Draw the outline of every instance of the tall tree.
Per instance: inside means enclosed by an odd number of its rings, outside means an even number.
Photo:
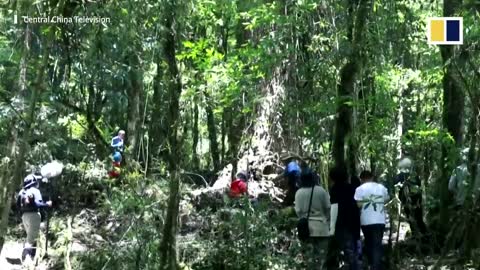
[[[463,137],[462,135],[464,112],[464,107],[465,101],[463,89],[459,86],[458,75],[455,70],[455,62],[458,61],[455,56],[455,47],[450,45],[441,45],[440,50],[444,66],[443,87],[443,111],[442,118],[443,126],[452,137],[456,146],[461,146]],[[440,224],[443,224],[441,230],[445,233],[448,229],[448,212],[449,206],[452,200],[449,193],[448,186],[449,173],[451,172],[453,162],[450,149],[447,144],[442,144],[441,173],[440,181],[438,182],[440,194]],[[443,16],[450,17],[454,16],[462,5],[462,1],[452,0],[445,0],[443,7]]]
[[[135,156],[139,139],[140,131],[139,133],[140,123],[140,98],[143,91],[143,72],[141,71],[142,67],[141,66],[139,53],[141,52],[141,48],[137,45],[134,50],[136,52],[132,52],[129,57],[129,80],[127,92],[128,94],[128,109],[127,113],[128,117],[128,141],[130,146],[132,150],[132,155]]]
[[[41,94],[45,88],[44,80],[49,57],[49,41],[52,37],[55,31],[48,25],[49,31],[45,31],[49,36],[41,35],[38,44],[40,47],[40,54],[37,60],[37,68],[33,81],[28,88],[27,69],[27,60],[29,56],[32,44],[31,38],[32,34],[31,26],[27,24],[22,24],[25,28],[23,32],[24,45],[22,59],[20,63],[18,88],[20,89],[15,98],[28,105],[20,111],[26,116],[22,119],[24,126],[18,139],[18,135],[17,131],[13,131],[12,141],[9,143],[11,147],[10,152],[12,155],[13,165],[11,170],[1,175],[7,179],[2,180],[6,185],[5,196],[2,201],[1,215],[0,220],[0,230],[5,232],[10,211],[11,200],[17,187],[21,185],[22,175],[25,170],[25,163],[32,133],[35,126],[37,104]],[[5,234],[0,235],[0,251],[3,247]],[[26,11],[30,14],[28,5],[24,6],[20,5],[20,11]],[[18,145],[18,152],[15,152],[14,146]],[[51,10],[47,10],[47,14],[50,14]],[[13,121],[13,125],[17,124]],[[10,181],[6,180],[10,178]]]
[[[220,156],[218,143],[217,136],[217,131],[215,117],[213,109],[213,101],[211,96],[206,89],[202,92],[205,98],[205,108],[207,116],[207,120],[208,134],[210,142],[210,150],[214,171],[217,171],[220,167]]]
[[[371,0],[349,0],[348,10],[351,23],[348,30],[348,38],[350,42],[347,57],[347,62],[340,70],[340,81],[337,90],[337,117],[335,125],[335,132],[333,144],[333,158],[336,166],[347,168],[347,164],[345,160],[345,149],[346,141],[349,137],[352,130],[352,114],[353,98],[355,81],[361,65],[361,54],[364,35],[364,28],[367,22],[368,14],[371,4]]]
[[[177,10],[180,6],[176,0],[169,0],[165,6],[165,25],[166,33],[164,45],[164,53],[168,68],[168,93],[167,93],[169,104],[167,112],[168,116],[167,119],[169,128],[168,135],[168,169],[170,173],[169,194],[168,205],[160,248],[160,262],[162,269],[175,270],[178,268],[176,243],[178,226],[178,218],[180,195],[180,176],[179,169],[182,164],[179,164],[180,148],[177,131],[179,127],[179,118],[180,114],[179,101],[182,90],[181,76],[177,65],[176,56],[176,47],[177,41],[176,22]]]

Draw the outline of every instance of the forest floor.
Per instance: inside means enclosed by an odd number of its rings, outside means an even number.
[[[58,244],[61,239],[57,239],[50,242],[48,253],[49,257],[45,259],[38,259],[36,266],[22,265],[20,260],[23,247],[23,240],[18,236],[22,235],[21,224],[18,224],[14,229],[15,235],[11,235],[5,244],[0,257],[0,270],[18,270],[22,269],[41,270],[45,270],[66,269],[65,264],[66,253],[64,245]],[[74,222],[71,227],[73,235],[69,242],[68,248],[69,252],[69,259],[88,250],[89,243],[85,240],[84,235],[85,230],[92,232],[93,228],[86,228],[85,222]],[[405,269],[432,269],[423,266],[426,258],[405,258]],[[399,243],[405,240],[409,227],[407,223],[402,222],[400,228]],[[388,244],[389,235],[390,231],[387,225],[384,237],[384,244]],[[40,234],[40,243],[44,245],[45,233],[43,229]],[[41,254],[37,258],[42,257],[45,249],[41,248],[38,252]],[[392,240],[397,238],[396,233],[392,233]],[[60,218],[56,216],[57,220],[52,223],[59,222]],[[434,257],[429,260],[435,262]],[[448,268],[440,268],[443,269],[450,269]]]
[[[79,256],[102,245],[106,242],[100,235],[100,231],[111,230],[111,225],[104,223],[106,225],[96,226],[92,219],[96,218],[99,214],[94,210],[83,210],[74,217],[64,216],[55,216],[50,223],[51,232],[55,233],[55,239],[49,239],[48,258],[44,257],[45,229],[43,223],[39,243],[40,248],[37,255],[38,260],[36,266],[28,265],[22,265],[20,260],[23,247],[23,234],[22,225],[18,223],[11,230],[0,256],[0,270],[18,270],[22,269],[37,270],[45,270],[76,269],[70,266],[75,257]],[[424,256],[414,252],[405,252],[402,248],[398,249],[396,248],[403,245],[408,245],[408,233],[410,229],[408,223],[404,222],[400,222],[400,228],[397,243],[397,235],[395,231],[390,235],[389,221],[387,219],[387,227],[385,231],[383,242],[387,245],[390,237],[393,241],[395,261],[398,261],[396,269],[417,270],[429,270],[434,269],[434,265],[439,261],[440,255],[436,255]],[[455,254],[448,254],[442,261],[443,266],[439,266],[435,269],[445,270],[450,269],[476,269],[467,265],[460,267],[448,266],[455,261]],[[194,236],[197,232],[192,232],[193,238],[191,241],[195,241]]]
[[[24,234],[23,227],[19,222],[15,227],[10,230],[10,235],[8,235],[0,256],[0,270],[17,270],[21,269],[38,270],[45,270],[68,269],[68,264],[73,257],[86,252],[89,250],[87,246],[91,245],[92,241],[88,240],[88,234],[91,238],[96,239],[96,235],[91,232],[95,229],[87,223],[85,217],[85,211],[77,215],[79,221],[71,223],[71,226],[66,226],[69,219],[61,216],[56,216],[50,220],[50,234],[63,228],[63,230],[55,235],[55,239],[49,239],[48,252],[48,256],[45,256],[45,222],[42,222],[39,237],[37,254],[35,263],[29,262],[25,262],[22,266],[21,257],[23,248]],[[90,215],[95,215],[95,212],[91,212]],[[68,262],[65,261],[68,256]]]

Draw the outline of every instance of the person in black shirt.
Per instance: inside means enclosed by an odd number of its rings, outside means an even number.
[[[399,163],[399,173],[395,179],[395,185],[399,191],[399,198],[402,203],[404,212],[410,226],[413,237],[422,240],[427,235],[427,227],[423,219],[422,191],[421,186],[421,181],[418,175],[412,173],[413,169],[412,161],[408,158],[404,158]]]
[[[347,269],[354,270],[360,269],[358,258],[358,249],[357,244],[360,237],[360,212],[354,199],[355,188],[352,184],[348,183],[348,176],[346,169],[338,168],[334,168],[328,173],[333,185],[330,192],[331,208],[331,214],[330,235],[334,236],[336,242],[343,252],[344,257],[343,260],[347,267]]]

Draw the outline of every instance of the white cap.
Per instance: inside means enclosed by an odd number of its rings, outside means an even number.
[[[398,164],[398,168],[399,168],[401,172],[409,172],[411,170],[413,162],[408,158],[403,158]]]

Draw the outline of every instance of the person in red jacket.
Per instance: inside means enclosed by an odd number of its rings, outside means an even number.
[[[247,181],[248,177],[246,172],[245,171],[241,171],[236,175],[236,179],[231,183],[230,188],[230,192],[229,194],[231,198],[239,198],[243,195],[248,193]]]
[[[122,157],[120,153],[121,152],[115,152],[113,156],[112,168],[108,173],[109,177],[112,178],[117,178],[120,176],[121,170],[121,165]]]

